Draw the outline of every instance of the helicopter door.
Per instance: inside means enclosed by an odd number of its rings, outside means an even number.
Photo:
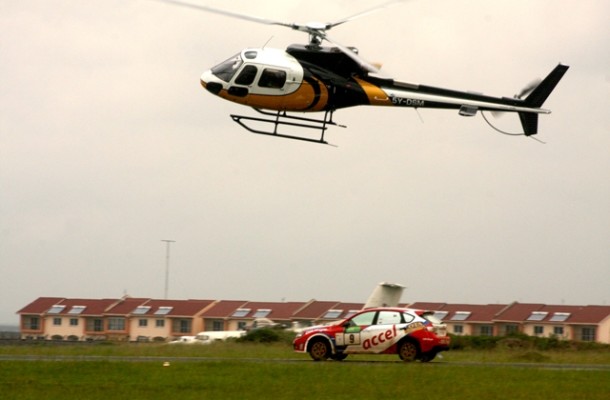
[[[231,95],[240,97],[244,97],[248,95],[249,91],[248,87],[251,87],[255,79],[258,72],[258,68],[253,65],[245,65],[234,81],[234,85],[228,88],[228,93]]]

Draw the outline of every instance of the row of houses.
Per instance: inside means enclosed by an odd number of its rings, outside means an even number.
[[[349,317],[364,307],[364,303],[346,303],[334,301],[280,302],[258,302],[234,300],[164,300],[126,296],[120,299],[72,299],[57,297],[40,297],[17,312],[20,318],[20,334],[22,339],[57,340],[75,340],[167,341],[182,336],[191,336],[203,331],[241,330],[251,326],[256,321],[264,319],[286,327],[302,327],[326,323]],[[610,306],[595,306],[553,305],[522,303],[477,305],[417,302],[400,306],[435,311],[435,316],[446,323],[449,333],[456,335],[502,336],[518,332],[533,336],[552,337],[568,340],[610,343]]]

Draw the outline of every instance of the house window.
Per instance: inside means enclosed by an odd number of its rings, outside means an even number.
[[[56,326],[61,326],[62,319],[60,318],[53,318],[53,325]]]
[[[570,316],[572,314],[568,313],[560,312],[556,312],[550,319],[549,321],[552,322],[563,322],[567,320]]]
[[[326,312],[322,318],[327,319],[333,319],[340,318],[338,317],[342,314],[343,310],[339,310],[331,309]]]
[[[542,326],[534,326],[534,334],[537,335],[543,335],[544,333],[544,327]]]
[[[138,324],[139,327],[147,327],[148,325],[148,320],[146,319],[139,319]]]
[[[536,312],[532,312],[530,316],[526,319],[529,321],[542,321],[548,314],[548,312],[540,312],[534,311]]]
[[[58,314],[62,312],[65,308],[65,305],[54,305],[46,312],[49,314]]]
[[[23,321],[23,323],[24,329],[33,330],[38,330],[39,328],[39,318],[37,317],[25,317]]]
[[[480,327],[480,335],[483,336],[493,336],[494,331],[493,326],[489,325],[484,325]]]
[[[80,315],[86,308],[86,306],[82,306],[76,305],[72,307],[72,308],[68,313],[68,314],[75,315]]]
[[[435,311],[434,313],[434,317],[440,320],[442,320],[448,315],[448,311]]]
[[[143,315],[147,313],[151,308],[150,306],[139,306],[131,312],[134,315]]]
[[[463,325],[454,325],[453,328],[453,333],[456,334],[460,335],[463,334]]]
[[[253,318],[262,318],[266,317],[270,314],[272,310],[270,309],[259,309],[254,313]]]
[[[581,330],[581,340],[584,341],[595,341],[596,333],[596,329],[593,327],[583,327]]]
[[[97,332],[101,332],[104,330],[103,327],[103,320],[101,319],[96,319],[94,320],[93,321],[93,331]]]
[[[165,320],[161,319],[157,319],[155,323],[155,326],[158,328],[163,328],[165,325]]]
[[[118,318],[109,318],[108,321],[108,330],[111,331],[124,331],[125,329],[125,320],[124,318],[120,318],[116,317]]]
[[[239,323],[238,321],[237,328],[239,330],[245,330],[247,326],[246,322],[244,321],[240,321]]]
[[[78,326],[78,318],[70,318],[70,326]]]
[[[100,332],[104,331],[103,324],[103,320],[101,319],[87,319],[86,322],[86,331],[91,332]]]
[[[518,331],[518,326],[516,325],[506,325],[505,328],[505,334],[508,335],[519,332]]]
[[[467,319],[471,314],[471,312],[463,311],[457,311],[451,318],[452,321],[463,321]]]
[[[153,314],[156,315],[166,315],[172,311],[173,309],[173,307],[169,306],[162,306],[158,308],[158,310]]]
[[[230,316],[234,317],[238,317],[239,318],[244,317],[252,310],[248,308],[239,308]]]
[[[224,330],[224,324],[222,320],[214,320],[212,323],[212,330],[215,331],[220,331]]]
[[[564,334],[564,327],[560,326],[555,326],[553,329],[553,334],[559,336],[563,336]]]
[[[192,328],[191,327],[191,320],[185,319],[178,319],[173,321],[172,330],[173,332],[186,333],[190,333]]]

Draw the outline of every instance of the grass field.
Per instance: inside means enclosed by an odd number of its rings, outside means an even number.
[[[37,356],[45,358],[37,361],[0,360],[0,399],[266,399],[272,397],[284,399],[381,399],[385,398],[478,399],[610,399],[610,368],[588,370],[587,365],[610,365],[610,351],[559,352],[507,351],[454,351],[446,353],[443,359],[428,363],[401,363],[396,356],[350,356],[345,362],[313,362],[305,355],[294,354],[286,344],[219,343],[209,346],[178,346],[146,344],[0,346],[0,356],[9,357]],[[145,357],[146,362],[132,360],[127,357]],[[78,357],[100,357],[94,361]],[[170,366],[162,366],[166,360],[170,360]],[[561,368],[570,363],[571,368]]]

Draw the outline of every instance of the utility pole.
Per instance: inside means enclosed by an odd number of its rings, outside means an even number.
[[[170,244],[176,242],[173,240],[161,240],[162,242],[166,242],[166,260],[165,281],[165,285],[164,298],[166,299],[168,298],[169,278],[170,255]]]

